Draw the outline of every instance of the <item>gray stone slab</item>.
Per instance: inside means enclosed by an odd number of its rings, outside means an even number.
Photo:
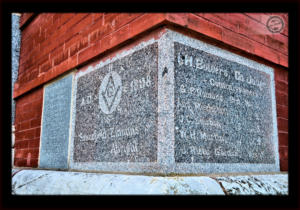
[[[196,162],[203,163],[264,163],[275,164],[275,152],[272,143],[273,134],[272,117],[272,103],[270,85],[270,75],[266,73],[233,61],[230,61],[225,58],[175,42],[175,117],[175,161],[186,163]]]
[[[153,162],[157,160],[157,57],[158,51],[156,43],[137,51],[132,54],[119,59],[92,72],[77,78],[76,105],[75,132],[73,158],[74,162],[88,162],[92,161],[101,162]]]
[[[11,59],[12,70],[11,91],[11,98],[13,95],[14,84],[17,79],[18,75],[19,61],[20,49],[21,37],[21,33],[19,29],[19,26],[20,14],[12,13],[14,14],[11,14],[12,25],[11,30]],[[13,98],[11,106],[12,110],[11,112],[12,124],[14,124],[15,116],[15,101]]]
[[[279,171],[278,146],[274,76],[273,69],[240,56],[167,29],[159,38],[143,42],[128,50],[77,73],[76,77],[72,115],[72,130],[70,160],[70,168],[84,170],[148,173],[174,173],[185,174],[233,172],[248,172]]]
[[[36,194],[41,195],[60,195],[64,194],[77,195],[131,195],[135,194],[144,195],[165,195],[180,194],[184,195],[188,194],[203,195],[224,195],[221,186],[215,180],[208,177],[165,177],[143,176],[133,175],[111,174],[88,173],[78,172],[67,172],[35,170],[23,170],[15,175],[12,179],[12,190],[13,194],[22,195],[32,195]]]
[[[221,184],[225,191],[229,195],[261,195],[259,194],[266,195],[288,195],[288,178],[287,174],[275,174],[271,175],[260,175],[238,176],[217,177],[216,180]]]
[[[175,139],[174,148],[177,171],[183,171],[222,172],[263,171],[279,171],[278,146],[275,92],[274,81],[274,70],[271,68],[214,46],[174,33],[173,39],[174,45],[174,72],[175,86],[174,90],[175,116],[174,120],[175,126]]]
[[[172,195],[176,194],[183,195],[256,195],[288,195],[288,174],[282,174],[248,175],[210,177],[208,176],[173,176],[167,177],[151,176],[133,175],[111,174],[76,172],[53,171],[45,170],[23,170],[12,176],[12,193],[19,195],[60,195],[64,194],[77,195],[95,195],[114,194],[131,195],[135,194],[154,195]]]
[[[39,162],[39,167],[42,168],[68,169],[68,150],[69,142],[71,102],[72,91],[73,73],[71,73],[49,84],[44,87],[44,93],[43,110],[42,119],[41,140]]]

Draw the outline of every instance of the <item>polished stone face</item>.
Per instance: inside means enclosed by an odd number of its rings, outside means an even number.
[[[157,79],[158,45],[155,43],[135,52],[79,77],[77,81],[76,102],[76,110],[74,144],[73,157],[75,162],[155,162],[157,159],[157,94],[158,90]]]
[[[270,80],[270,75],[247,66],[240,63],[234,62],[200,50],[175,42],[174,47],[175,101],[175,162],[180,163],[258,163],[262,164],[266,163],[271,164],[275,164],[275,155],[272,143],[273,141],[272,106]]]
[[[39,167],[44,168],[53,168],[68,169],[68,156],[69,134],[70,120],[71,100],[72,88],[73,74],[70,74],[52,83],[45,87],[44,94],[43,117],[42,124],[41,145],[40,156],[40,160]]]

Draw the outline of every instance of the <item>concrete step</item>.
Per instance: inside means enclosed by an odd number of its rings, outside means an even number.
[[[118,194],[144,194],[148,195],[153,194],[159,195],[170,194],[226,195],[234,194],[239,195],[251,194],[276,195],[281,194],[288,195],[288,174],[281,173],[273,174],[226,176],[157,176],[134,175],[114,174],[95,173],[45,170],[13,169],[12,178],[12,190],[13,194],[26,195],[38,194],[39,195],[56,195],[58,194],[83,195]]]

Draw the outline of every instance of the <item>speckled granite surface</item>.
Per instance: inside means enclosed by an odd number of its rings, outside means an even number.
[[[260,163],[275,164],[275,154],[273,145],[272,106],[270,80],[270,75],[265,72],[259,71],[242,64],[238,63],[192,47],[175,42],[174,44],[175,50],[175,125],[175,161],[181,163]]]
[[[12,66],[12,76],[11,85],[12,85],[11,93],[13,96],[13,89],[15,81],[17,80],[19,63],[20,46],[21,40],[21,34],[19,29],[19,25],[20,15],[14,14],[11,15],[12,21],[11,36],[11,54],[12,58],[11,62]],[[11,114],[12,120],[12,124],[14,123],[15,115],[15,102],[16,101],[12,100],[12,106],[11,104],[12,110]]]
[[[273,69],[240,56],[167,29],[158,38],[145,41],[106,60],[97,62],[92,66],[76,72],[74,78],[73,89],[71,83],[60,91],[67,91],[56,99],[53,91],[53,100],[44,104],[44,108],[59,106],[63,107],[54,117],[46,113],[47,119],[43,121],[43,126],[52,125],[54,129],[47,136],[62,144],[50,144],[49,148],[61,148],[54,151],[60,155],[44,159],[52,164],[64,163],[57,168],[93,171],[112,172],[179,174],[242,172],[260,172],[279,171],[279,163],[274,76]],[[62,134],[54,130],[64,130]],[[42,140],[42,149],[46,142]],[[51,168],[51,164],[44,167]]]
[[[84,75],[77,77],[76,108],[74,139],[73,159],[75,163],[96,162],[157,162],[157,61],[158,49],[157,42],[146,47]]]
[[[73,72],[67,75],[60,78],[45,86],[44,89],[42,122],[41,137],[40,153],[39,160],[39,168],[68,169],[68,163],[69,137],[71,100],[73,79]]]
[[[106,60],[77,73],[73,96],[70,164],[71,169],[119,172],[150,173],[181,173],[248,172],[279,171],[277,126],[276,117],[273,69],[266,66],[205,43],[172,31],[168,30],[157,39],[152,39],[141,43],[129,50],[124,51],[111,59]]]

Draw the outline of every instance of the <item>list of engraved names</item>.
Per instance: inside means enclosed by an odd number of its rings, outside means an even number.
[[[264,72],[249,67],[240,63],[234,62],[200,50],[175,42],[174,44],[175,52],[174,56],[175,74],[175,162],[204,163],[274,163],[275,159],[272,144],[273,127],[272,122],[270,75]]]

